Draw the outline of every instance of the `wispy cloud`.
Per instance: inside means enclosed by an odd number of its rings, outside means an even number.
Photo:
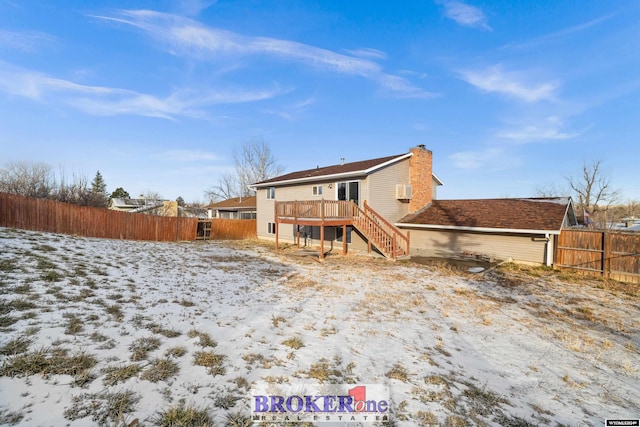
[[[283,94],[288,90],[277,87],[255,91],[245,90],[225,90],[221,91],[207,90],[176,90],[164,98],[125,89],[98,86],[84,85],[0,62],[0,91],[13,95],[43,102],[53,102],[76,108],[87,114],[103,116],[126,115],[133,115],[174,119],[178,117],[188,117],[203,118],[207,116],[201,108],[217,104],[241,103],[262,100]]]
[[[217,3],[217,0],[175,0],[176,11],[180,14],[187,16],[196,16],[216,3]]]
[[[346,50],[344,51],[353,56],[361,58],[374,59],[383,59],[381,60],[387,59],[387,54],[384,52],[376,49],[370,48],[359,48],[361,49]]]
[[[536,142],[554,140],[564,140],[576,138],[584,132],[569,132],[564,129],[565,126],[563,120],[555,116],[550,116],[536,123],[532,123],[506,130],[501,131],[497,133],[498,137],[514,141],[520,143]]]
[[[487,30],[491,30],[491,28],[488,24],[487,19],[482,10],[474,6],[469,5],[459,1],[449,1],[445,0],[438,2],[443,5],[445,9],[445,16],[453,20],[460,25],[470,27],[481,28]]]
[[[281,118],[287,120],[292,121],[298,116],[302,113],[311,105],[315,104],[317,100],[315,96],[310,97],[289,105],[284,106],[279,109],[267,109],[263,110],[265,113],[273,115]]]
[[[531,83],[529,77],[526,73],[518,72],[508,72],[503,70],[502,66],[497,65],[481,70],[469,70],[460,72],[461,78],[470,84],[484,91],[499,93],[510,96],[529,103],[554,99],[558,84],[553,82]]]
[[[380,59],[381,52],[367,49],[368,57],[364,58],[353,55],[347,55],[294,41],[265,37],[252,37],[217,28],[206,27],[198,22],[184,17],[148,10],[122,10],[110,16],[94,16],[98,18],[126,24],[139,28],[162,44],[171,54],[204,60],[216,61],[225,56],[262,56],[299,63],[311,67],[341,74],[359,76],[374,81],[387,93],[402,97],[430,97],[431,93],[413,85],[404,78],[385,73],[379,64],[370,59],[375,55]]]
[[[29,52],[38,50],[51,44],[56,38],[45,33],[34,31],[19,31],[21,32],[0,30],[0,48],[19,50],[25,52]]]
[[[564,37],[587,30],[604,22],[617,15],[615,12],[601,17],[573,26],[554,32],[540,36],[521,43],[512,43],[505,46],[505,48],[522,48],[534,46],[547,41],[554,40]]]

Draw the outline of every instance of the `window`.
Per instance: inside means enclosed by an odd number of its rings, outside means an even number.
[[[317,185],[312,187],[312,192],[313,196],[320,196],[323,194],[322,190],[322,185]]]
[[[269,222],[268,225],[268,234],[276,234],[276,224],[274,223]]]
[[[267,199],[275,199],[275,187],[267,187]]]
[[[342,242],[344,237],[343,235],[343,231],[342,227],[336,227],[336,241],[341,242]],[[351,237],[352,227],[347,225],[346,230],[346,239],[348,244],[351,244]]]

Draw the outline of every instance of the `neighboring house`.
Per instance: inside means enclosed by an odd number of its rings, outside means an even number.
[[[177,202],[169,200],[144,199],[144,198],[137,199],[117,198],[111,199],[109,209],[120,211],[124,211],[132,213],[143,213],[152,215],[167,216],[177,216],[178,212],[178,207]]]
[[[343,254],[349,245],[355,248],[371,250],[372,246],[384,255],[394,259],[409,255],[409,242],[406,236],[392,224],[408,214],[417,211],[436,198],[436,188],[443,184],[432,171],[432,152],[420,145],[411,149],[408,153],[369,160],[347,163],[294,172],[253,184],[256,194],[257,220],[257,236],[262,239],[283,240],[300,244],[302,238],[307,245],[320,243],[323,258],[325,240],[331,247],[342,246]]]
[[[240,219],[256,219],[256,196],[251,196],[249,197],[238,197],[232,198],[206,206],[209,218]]]
[[[197,218],[203,220],[209,219],[208,213],[207,209],[203,207],[185,206],[178,206],[177,211],[179,216],[185,218]]]
[[[411,231],[411,256],[446,257],[470,255],[487,256],[499,259],[511,259],[518,262],[552,265],[555,258],[554,251],[557,244],[557,239],[562,229],[578,224],[570,197],[556,198],[525,198],[461,200],[435,200],[422,209],[399,220],[395,225],[402,229]]]

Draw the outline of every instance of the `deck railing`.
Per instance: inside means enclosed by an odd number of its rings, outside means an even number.
[[[312,201],[297,201],[275,202],[275,215],[280,218],[321,219],[341,219],[352,218],[354,215],[354,208],[358,207],[350,201],[324,200],[314,200]]]
[[[360,211],[358,216],[354,217],[354,226],[358,227],[365,235],[369,229],[371,234],[370,238],[378,248],[388,256],[395,259],[399,256],[405,256],[410,254],[410,240],[409,235],[405,236],[402,232],[373,209],[372,209],[365,200],[363,209],[356,208]]]

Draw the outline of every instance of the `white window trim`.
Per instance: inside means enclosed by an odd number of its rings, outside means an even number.
[[[312,195],[316,197],[321,197],[323,194],[323,186],[321,185],[316,185],[312,186]]]
[[[266,188],[266,196],[267,200],[275,200],[275,186],[271,186]],[[270,197],[272,192],[273,192],[273,197]]]

